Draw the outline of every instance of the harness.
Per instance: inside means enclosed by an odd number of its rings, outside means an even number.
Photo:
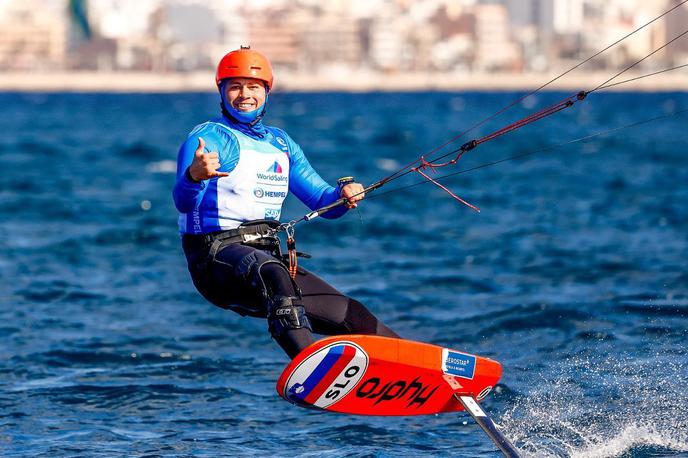
[[[240,243],[271,252],[277,259],[282,259],[280,241],[276,234],[280,224],[277,220],[256,220],[244,223],[235,229],[207,234],[203,236],[205,243],[209,246],[208,261],[214,260],[216,255],[225,247],[231,244]]]
[[[265,219],[243,222],[238,228],[199,235],[187,234],[183,236],[208,247],[208,253],[201,267],[210,265],[220,251],[231,244],[240,243],[268,252],[283,263],[288,270],[291,278],[295,279],[298,270],[297,257],[311,258],[309,254],[296,251],[293,226],[289,224],[285,225],[276,220]],[[282,255],[281,243],[277,234],[283,230],[287,233],[288,255]]]

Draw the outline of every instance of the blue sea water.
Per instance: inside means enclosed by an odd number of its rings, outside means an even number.
[[[264,321],[242,317],[207,304],[194,290],[184,264],[171,196],[177,148],[192,127],[217,113],[217,96],[210,94],[1,94],[0,253],[0,455],[8,457],[224,456],[376,457],[443,456],[459,457],[500,456],[492,444],[467,415],[459,414],[398,418],[344,416],[301,409],[279,399],[273,386],[288,360],[270,338]],[[314,221],[297,226],[298,247],[314,257],[301,263],[362,302],[402,336],[491,357],[504,365],[502,382],[483,404],[526,457],[633,457],[688,456],[688,129],[686,113],[455,176],[442,183],[482,210],[478,215],[430,184],[387,192],[421,181],[415,174],[388,184],[339,221]],[[513,101],[520,93],[273,94],[267,122],[287,129],[326,180],[350,173],[366,184],[380,179]],[[564,112],[472,150],[453,168],[441,169],[436,176],[529,152],[587,135],[688,108],[688,93],[600,93]],[[567,94],[538,94],[470,134],[486,133]],[[282,218],[299,218],[306,209],[291,197]]]

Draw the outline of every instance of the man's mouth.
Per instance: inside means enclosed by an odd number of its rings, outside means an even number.
[[[251,111],[255,109],[255,104],[251,102],[240,102],[242,103],[235,104],[235,106],[238,110],[243,111]]]

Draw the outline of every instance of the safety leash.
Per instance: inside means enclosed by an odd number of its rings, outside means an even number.
[[[288,256],[289,264],[288,268],[290,276],[293,280],[296,278],[298,266],[298,258],[296,249],[295,234],[295,229],[294,229],[296,222],[292,221],[281,225],[280,229],[284,230],[286,237],[286,243],[288,252]]]

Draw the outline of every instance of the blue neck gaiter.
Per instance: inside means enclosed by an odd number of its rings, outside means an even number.
[[[237,110],[226,100],[225,93],[225,87],[228,81],[223,81],[220,86],[220,90],[223,113],[228,120],[232,123],[233,127],[248,135],[262,137],[268,132],[262,122],[262,118],[265,113],[268,99],[268,95],[266,92],[266,98],[263,105],[252,111],[248,112],[244,112]]]

